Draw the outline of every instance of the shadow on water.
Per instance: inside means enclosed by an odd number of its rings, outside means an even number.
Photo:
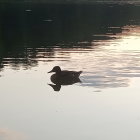
[[[120,34],[123,32],[124,26],[129,25],[139,25],[140,21],[140,7],[134,5],[100,4],[95,4],[91,5],[85,4],[65,4],[60,5],[54,4],[30,4],[25,3],[23,4],[1,4],[0,7],[0,70],[3,70],[6,66],[10,66],[14,69],[19,69],[21,66],[27,69],[38,65],[39,61],[43,61],[47,62],[54,61],[67,61],[72,58],[65,55],[60,57],[56,57],[55,55],[58,50],[64,50],[63,53],[67,54],[72,51],[79,52],[88,52],[92,50],[96,51],[96,46],[93,46],[94,42],[101,42],[105,40],[113,40],[117,39],[116,34]],[[93,84],[96,85],[97,81]]]
[[[76,83],[81,83],[81,82],[80,78],[78,78],[74,79],[70,80],[72,79],[64,79],[63,81],[59,81],[55,82],[51,81],[55,84],[47,84],[50,85],[53,89],[55,91],[60,91],[61,87],[63,86],[72,85]]]
[[[80,78],[73,78],[75,79],[68,78],[64,78],[62,79],[61,77],[60,79],[53,81],[51,78],[51,80],[53,84],[47,84],[50,85],[53,89],[55,91],[60,91],[61,87],[63,86],[72,85],[76,83],[81,83],[81,82]]]

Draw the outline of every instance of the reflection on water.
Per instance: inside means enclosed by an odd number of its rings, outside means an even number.
[[[72,140],[125,140],[139,139],[140,135],[139,130],[140,126],[139,122],[140,118],[140,113],[138,108],[140,105],[140,85],[139,87],[140,78],[140,6],[127,4],[96,4],[90,5],[86,4],[54,5],[23,3],[25,4],[0,4],[0,111],[1,115],[0,124],[0,139],[19,140]],[[83,71],[80,76],[81,82],[77,81],[66,81],[72,83],[58,84],[50,80],[51,75],[47,72],[51,70],[54,66],[59,66],[63,69],[73,71]],[[57,90],[61,94],[55,94]]]
[[[80,69],[84,71],[82,78],[82,86],[91,86],[100,88],[128,86],[130,77],[139,77],[140,68],[139,65],[140,63],[139,58],[140,50],[138,45],[140,38],[140,26],[139,28],[140,18],[139,14],[140,10],[140,7],[135,5],[100,4],[88,5],[57,5],[25,4],[21,5],[19,4],[15,5],[3,4],[0,7],[1,24],[0,22],[0,70],[3,71],[8,67],[17,70],[21,68],[27,70],[37,66],[42,62],[49,64],[54,63],[58,63],[66,68],[73,69]]]
[[[55,91],[60,91],[60,90],[63,84],[64,85],[71,85],[82,81],[78,78],[74,79],[67,79],[67,78],[62,81],[64,82],[58,82],[56,83],[55,81],[55,83],[52,81],[54,84],[47,84],[50,85],[53,89]]]
[[[20,140],[18,139],[23,140],[25,140],[27,138],[24,136],[25,135],[19,132],[16,132],[8,129],[2,128],[0,128],[0,138],[3,138],[1,139],[4,140]],[[2,136],[3,137],[1,137],[1,136]]]

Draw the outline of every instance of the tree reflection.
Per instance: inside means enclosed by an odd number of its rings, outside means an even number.
[[[67,50],[78,52],[84,50],[86,53],[87,49],[96,51],[96,46],[93,46],[94,42],[101,42],[104,40],[113,40],[117,39],[117,34],[121,34],[123,31],[123,27],[127,25],[139,25],[140,21],[140,6],[128,5],[97,4],[91,5],[85,4],[77,5],[71,4],[67,5],[41,4],[1,4],[0,7],[0,70],[3,70],[5,66],[9,66],[14,69],[18,69],[22,66],[26,69],[37,66],[39,61],[45,62],[58,60],[58,56],[55,55],[58,49],[63,51],[63,53],[68,54],[71,52]],[[67,59],[66,56],[60,58],[59,57],[60,61],[67,61],[71,59],[70,54]],[[98,86],[98,79],[96,79],[94,86]],[[88,81],[92,80],[93,81],[92,77],[86,77]],[[102,83],[109,84],[109,82],[104,82]],[[124,79],[120,79],[123,81]]]
[[[68,47],[70,48],[76,46],[83,48],[90,47],[92,42],[99,40],[115,39],[104,35],[108,34],[116,34],[122,32],[122,27],[129,24],[136,24],[137,20],[139,20],[139,12],[140,8],[136,6],[124,5],[125,6],[115,5],[102,5],[104,4],[96,5],[60,5],[24,4],[1,4],[0,9],[1,22],[0,25],[0,64],[2,68],[7,63],[12,66],[17,67],[21,65],[28,67],[28,66],[37,65],[38,53],[43,57],[47,55],[49,57],[54,55],[54,47],[58,46],[61,48]],[[26,8],[31,10],[27,12]],[[45,48],[40,50],[36,48]],[[109,28],[111,27],[118,27],[116,28]],[[81,42],[87,42],[86,44]],[[96,36],[101,35],[103,36]]]

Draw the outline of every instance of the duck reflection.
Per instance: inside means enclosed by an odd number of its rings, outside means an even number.
[[[81,79],[80,81],[79,77],[82,72],[83,71],[74,71],[60,70],[62,69],[58,66],[56,66],[49,72],[48,73],[56,72],[54,73],[56,74],[54,74],[50,77],[51,81],[55,84],[49,84],[54,90],[55,91],[60,91],[61,87],[61,85],[71,85],[75,83],[81,82]]]

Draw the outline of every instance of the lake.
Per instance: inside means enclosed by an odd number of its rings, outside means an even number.
[[[140,127],[140,46],[140,5],[133,3],[124,4],[120,3],[68,4],[22,3],[16,4],[0,4],[0,139],[5,140],[88,140],[140,140],[140,135],[139,131]],[[52,74],[48,73],[54,66],[59,66],[64,70],[83,71],[80,77],[80,81],[66,85],[58,85],[53,83],[50,78]]]

